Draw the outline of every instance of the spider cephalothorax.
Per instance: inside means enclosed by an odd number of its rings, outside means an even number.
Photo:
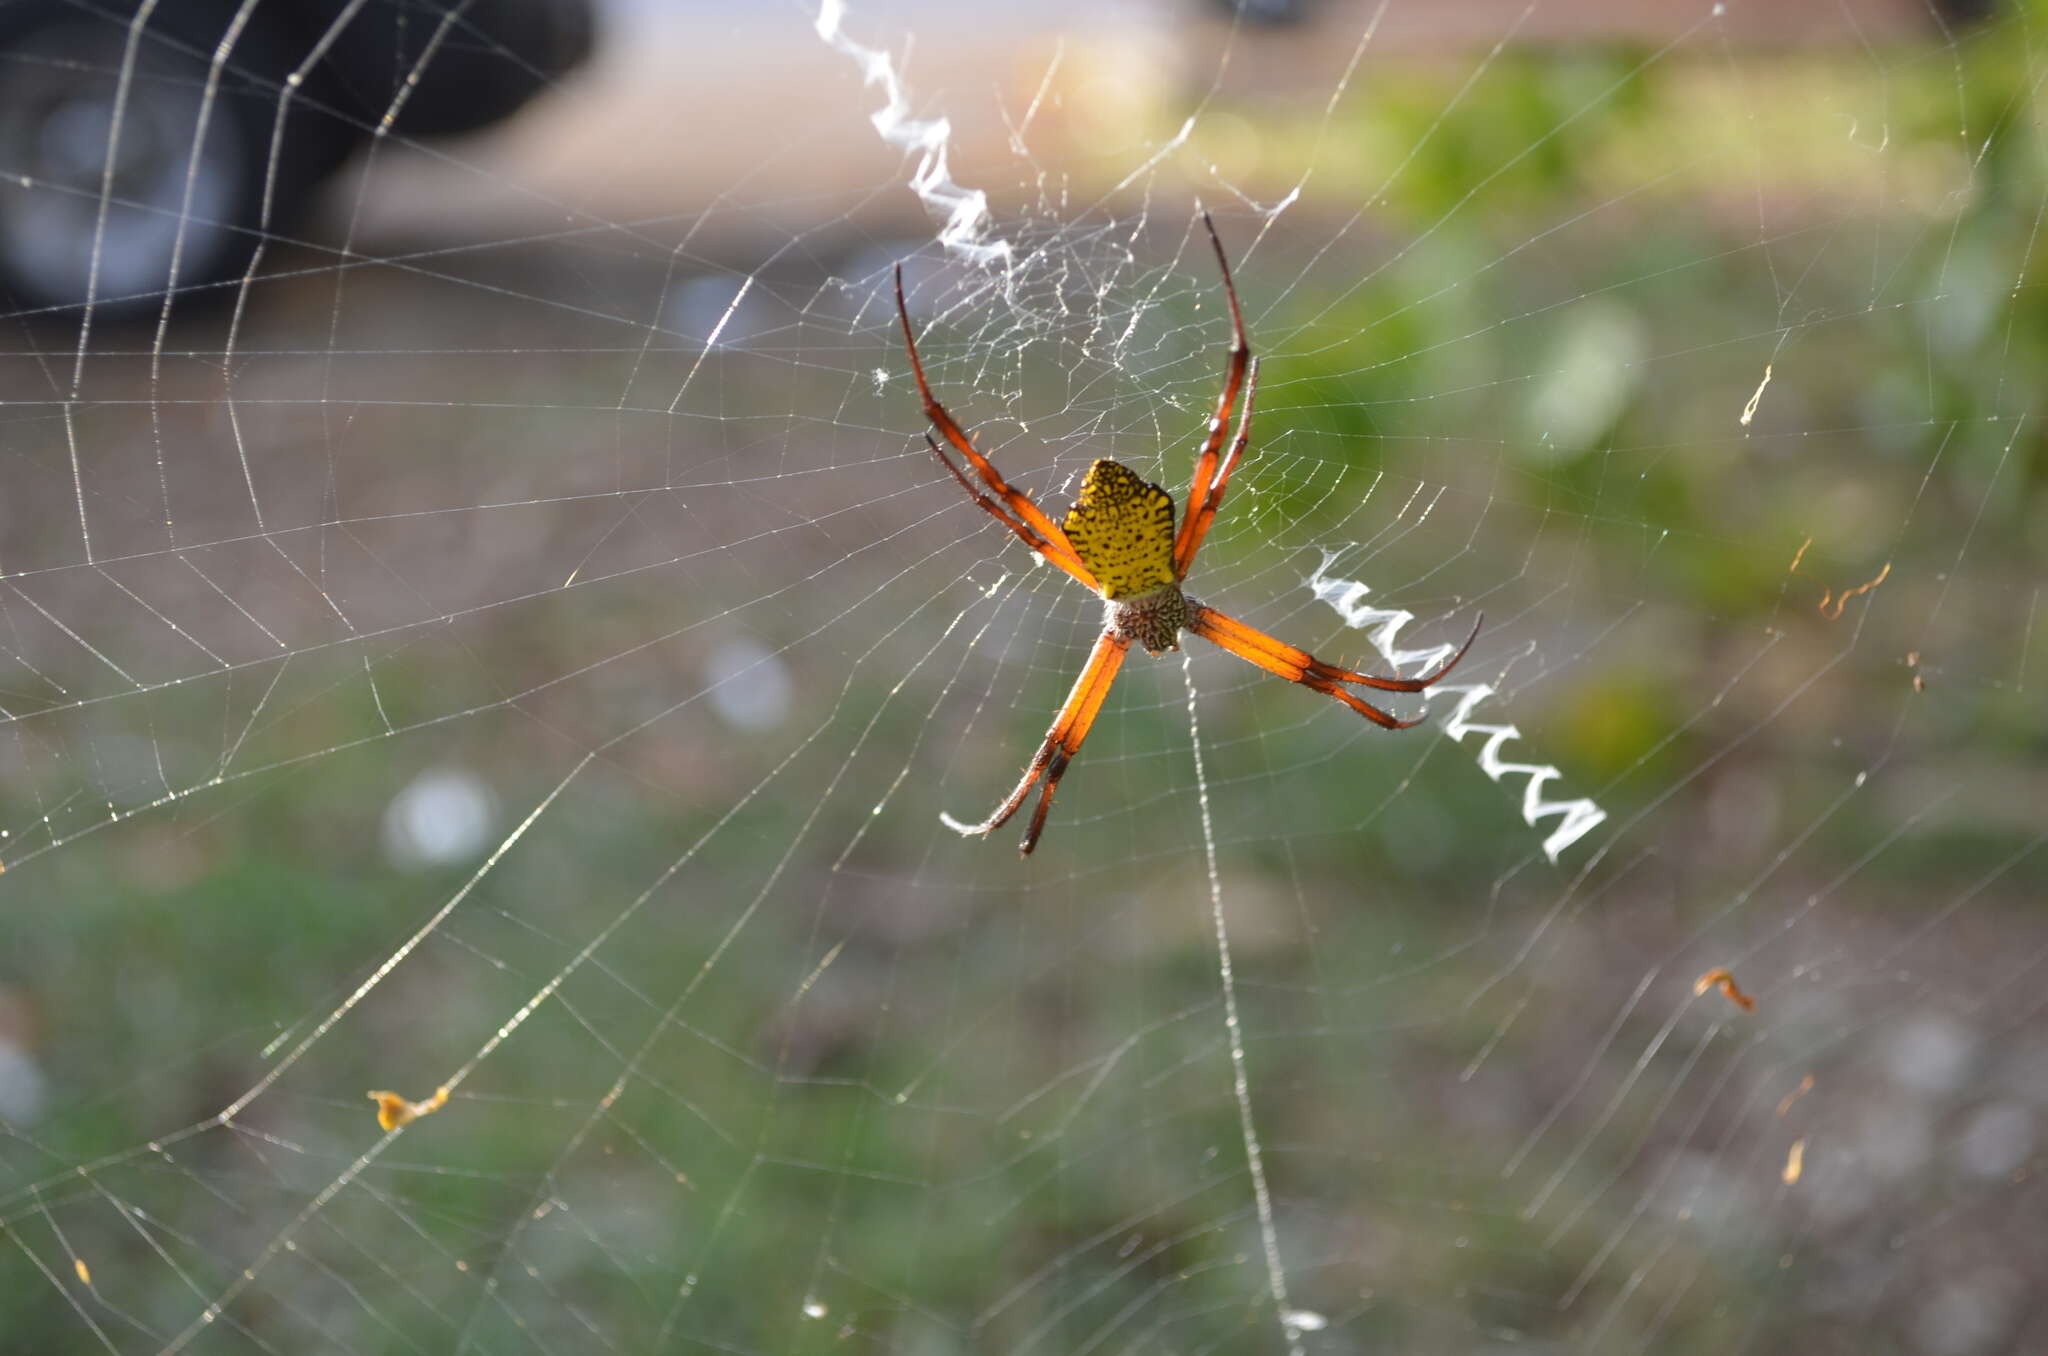
[[[896,300],[911,367],[928,418],[995,498],[977,488],[928,433],[925,439],[936,457],[974,502],[1042,556],[1098,594],[1105,602],[1104,628],[1080,676],[1017,787],[987,820],[972,825],[945,818],[961,834],[986,835],[1013,816],[1042,777],[1045,784],[1020,848],[1028,855],[1041,835],[1057,783],[1088,733],[1133,642],[1155,655],[1177,647],[1181,630],[1189,630],[1258,667],[1332,697],[1385,729],[1413,726],[1358,698],[1344,684],[1404,693],[1424,691],[1457,665],[1478,635],[1478,624],[1459,651],[1435,673],[1416,679],[1373,677],[1332,665],[1188,598],[1181,588],[1249,439],[1258,378],[1225,254],[1207,213],[1202,215],[1219,265],[1234,332],[1225,381],[1191,480],[1185,515],[1176,532],[1172,495],[1113,459],[1096,460],[1084,479],[1078,500],[1057,525],[1027,496],[1008,483],[931,393],[909,320],[900,267],[896,274]],[[1226,459],[1221,455],[1241,388],[1246,403]]]

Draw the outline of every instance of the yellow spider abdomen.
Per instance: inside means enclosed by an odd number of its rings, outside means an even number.
[[[1084,478],[1078,499],[1061,524],[1082,562],[1099,582],[1102,596],[1112,601],[1144,594],[1177,583],[1173,566],[1175,511],[1173,498],[1159,486],[1146,481],[1116,460],[1095,460]]]

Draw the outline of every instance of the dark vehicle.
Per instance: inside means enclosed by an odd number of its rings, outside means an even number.
[[[319,182],[388,121],[391,134],[415,138],[471,131],[507,117],[589,53],[593,27],[590,0],[365,0],[158,0],[152,8],[136,0],[0,0],[0,295],[9,309],[77,308],[90,299],[109,310],[154,311],[167,289],[203,287],[239,275],[265,234],[290,230]]]

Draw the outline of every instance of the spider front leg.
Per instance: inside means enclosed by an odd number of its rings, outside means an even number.
[[[983,836],[1004,825],[1021,807],[1034,785],[1044,778],[1044,787],[1020,846],[1021,855],[1031,853],[1041,835],[1057,785],[1074,756],[1078,753],[1104,702],[1130,646],[1131,639],[1107,630],[1101,635],[1067,699],[1015,789],[987,820],[970,826],[942,813],[942,823],[964,836]]]
[[[1040,555],[1093,590],[1099,586],[1063,531],[1027,496],[1008,483],[994,465],[974,447],[971,439],[934,395],[928,383],[908,313],[900,263],[895,270],[895,301],[911,369],[927,417],[995,495],[1003,501],[1004,509],[977,491],[927,434],[927,442],[936,457],[979,507],[1006,525]]]
[[[1251,434],[1259,376],[1259,362],[1255,359],[1249,364],[1244,407],[1228,457],[1221,464],[1198,507],[1192,497],[1175,549],[1175,571],[1183,580],[1192,568],[1195,558],[1220,508],[1232,474],[1247,446]]]
[[[1210,503],[1224,441],[1229,433],[1231,417],[1252,356],[1226,255],[1209,213],[1200,213],[1219,265],[1232,324],[1232,337],[1224,383],[1190,482],[1183,521],[1173,549],[1177,577],[1186,577],[1214,511]],[[1249,427],[1242,430],[1230,460],[1232,467],[1243,449]],[[1227,481],[1228,467],[1222,475]]]

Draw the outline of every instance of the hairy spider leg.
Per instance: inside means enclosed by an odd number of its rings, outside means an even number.
[[[1199,536],[1194,527],[1209,502],[1219,454],[1229,430],[1230,419],[1252,355],[1226,255],[1209,213],[1205,210],[1201,215],[1221,271],[1232,322],[1233,332],[1224,385],[1191,479],[1184,516],[1173,555],[1179,577],[1184,577],[1192,564]]]
[[[1018,534],[1042,555],[1090,587],[1096,583],[1062,530],[1028,496],[1011,486],[992,463],[974,448],[969,437],[933,394],[927,380],[907,310],[900,263],[894,274],[896,304],[913,374],[928,419],[975,470],[985,484],[1003,500],[1017,521],[1030,528],[1033,535]]]
[[[1402,721],[1344,689],[1340,684],[1351,683],[1385,691],[1420,692],[1435,684],[1460,662],[1479,633],[1479,623],[1455,655],[1434,673],[1417,679],[1381,678],[1336,667],[1207,606],[1193,605],[1187,629],[1260,668],[1333,698],[1386,729],[1403,729],[1419,724],[1424,717]]]
[[[924,438],[933,454],[974,502],[991,516],[1009,528],[1028,546],[1090,588],[1098,589],[1099,585],[1093,576],[1052,550],[1025,525],[1015,519],[1002,507],[978,491],[947,456],[933,437],[927,432]]]
[[[1045,784],[1019,849],[1022,856],[1031,853],[1040,837],[1060,778],[1086,739],[1130,647],[1130,639],[1106,630],[1099,638],[1083,670],[1016,788],[987,820],[971,826],[942,814],[943,823],[964,836],[985,835],[1004,825],[1018,810],[1042,775]]]
[[[1178,577],[1184,579],[1191,570],[1198,552],[1219,510],[1232,474],[1248,443],[1253,423],[1260,366],[1255,358],[1249,365],[1244,408],[1230,452],[1218,472],[1206,499],[1198,509],[1192,510],[1183,526],[1180,543],[1176,544],[1175,564]]]

